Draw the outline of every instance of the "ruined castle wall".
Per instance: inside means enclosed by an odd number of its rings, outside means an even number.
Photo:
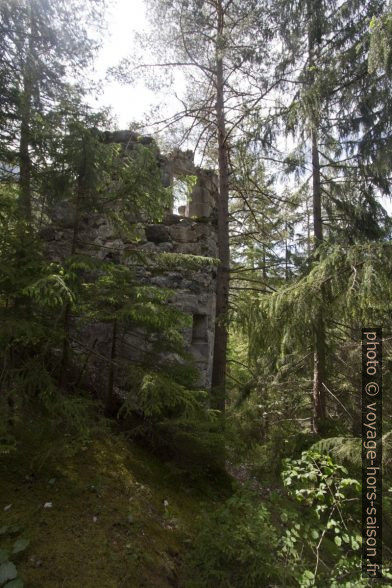
[[[142,252],[167,252],[218,258],[218,249],[216,227],[216,201],[218,188],[216,175],[212,172],[195,167],[191,153],[178,151],[168,156],[159,158],[163,185],[170,186],[175,179],[188,175],[197,176],[188,204],[180,210],[180,215],[170,210],[162,223],[142,225],[139,229],[139,239],[136,245],[134,240],[128,242],[126,238],[119,236],[108,215],[93,213],[81,218],[78,235],[78,251],[103,259],[127,263],[127,249],[136,247]],[[175,293],[169,303],[192,317],[192,325],[183,331],[187,350],[191,353],[198,368],[200,376],[199,384],[209,390],[211,383],[214,340],[216,266],[207,266],[197,270],[172,269],[158,273],[150,266],[142,264],[135,269],[138,283],[173,289]],[[110,355],[112,333],[110,324],[95,323],[78,332],[78,341],[82,340],[81,354],[84,349],[93,349],[94,370],[92,370],[93,385],[98,389],[106,389],[107,359]],[[52,259],[60,261],[70,254],[73,226],[73,212],[69,204],[65,203],[52,211],[52,225],[46,229],[45,237]],[[142,333],[134,330],[122,333],[117,348],[117,357],[126,360],[139,360],[148,345]],[[127,130],[107,135],[107,141],[121,143],[125,149],[132,149],[137,137]],[[121,394],[121,382],[115,382],[116,387]],[[178,361],[177,357],[168,357],[167,361]]]

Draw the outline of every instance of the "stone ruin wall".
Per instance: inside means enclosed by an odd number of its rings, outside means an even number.
[[[167,188],[177,179],[190,175],[198,177],[186,207],[180,207],[178,212],[168,210],[163,223],[144,225],[136,247],[142,252],[169,252],[218,258],[218,248],[216,226],[216,202],[218,191],[218,182],[215,172],[199,168],[194,165],[192,152],[177,151],[168,156],[157,155],[163,184]],[[199,385],[207,389],[211,386],[214,339],[216,266],[207,266],[196,271],[179,269],[155,273],[152,268],[142,265],[136,269],[136,277],[141,284],[148,284],[174,290],[175,294],[170,301],[171,305],[192,316],[192,326],[183,330],[187,350],[191,352],[200,374]],[[93,213],[81,217],[78,236],[78,252],[104,259],[126,263],[126,250],[131,246],[135,249],[135,243],[119,237],[108,216]],[[107,385],[107,360],[110,356],[112,327],[106,323],[95,323],[78,332],[78,339],[86,347],[78,350],[83,354],[88,349],[94,349],[93,359],[88,362],[94,367],[90,372],[92,386],[103,393]],[[52,224],[45,231],[45,238],[51,258],[55,261],[62,261],[70,252],[73,228],[73,210],[64,203],[51,210]],[[134,330],[122,334],[117,345],[116,356],[126,360],[138,360],[146,350],[143,343],[143,334]],[[113,133],[106,133],[106,141],[122,144],[125,150],[134,148],[136,143],[151,143],[150,137],[140,137],[129,131],[118,131]],[[115,389],[121,395],[121,382],[115,380]],[[178,361],[177,357],[167,357],[168,361]]]

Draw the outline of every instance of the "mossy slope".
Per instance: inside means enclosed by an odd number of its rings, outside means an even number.
[[[187,484],[186,475],[123,438],[120,434],[106,431],[93,435],[87,443],[77,442],[59,433],[51,439],[44,434],[38,436],[39,423],[35,422],[34,431],[24,430],[15,452],[0,455],[0,527],[18,525],[22,535],[30,540],[29,548],[15,561],[18,571],[28,588],[124,588],[181,586],[181,560],[192,538],[192,524],[205,503],[216,500]],[[11,540],[6,534],[0,537],[0,544]]]

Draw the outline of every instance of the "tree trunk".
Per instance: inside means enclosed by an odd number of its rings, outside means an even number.
[[[312,396],[313,398],[312,424],[313,432],[320,433],[322,428],[322,425],[327,416],[326,409],[326,391],[324,387],[325,377],[325,327],[322,312],[319,312],[315,322],[314,333],[314,351],[313,384]]]
[[[315,433],[319,433],[323,422],[326,418],[326,391],[324,386],[325,378],[326,343],[325,326],[323,315],[323,301],[324,297],[322,288],[320,295],[320,306],[314,321],[313,332],[314,338],[312,406],[312,428]],[[318,144],[318,134],[320,117],[317,105],[311,116],[311,137],[312,171],[313,228],[314,242],[314,252],[316,259],[318,255],[318,250],[323,240],[323,229],[321,195],[321,185],[320,164]],[[314,1],[309,0],[308,4],[309,32],[308,38],[309,46],[309,83],[311,87],[314,83],[314,68],[317,61],[317,51],[319,39],[318,16],[316,12],[319,8]]]
[[[313,128],[312,131],[312,181],[313,203],[313,218],[314,244],[314,250],[317,251],[318,247],[323,241],[323,228],[321,204],[321,187],[320,166],[318,146],[318,136],[317,129]]]
[[[266,263],[267,265],[266,254],[266,245],[263,239],[262,250],[262,272],[263,284],[262,289],[266,294],[267,292],[267,285],[268,279],[267,270]]]
[[[24,81],[24,89],[22,98],[21,113],[22,117],[21,122],[21,128],[19,152],[19,160],[20,170],[19,185],[20,189],[19,200],[20,209],[22,218],[30,221],[32,216],[31,193],[31,162],[29,150],[30,134],[31,102],[31,93],[30,95],[31,85],[25,76]]]
[[[114,394],[114,364],[116,356],[117,329],[117,319],[114,319],[112,326],[112,340],[110,357],[108,382],[107,395],[105,405],[105,415],[109,417],[115,416],[117,409],[117,405],[116,400]]]
[[[71,257],[76,253],[79,232],[80,216],[81,200],[86,189],[86,179],[87,159],[85,146],[83,146],[83,151],[81,164],[78,175],[78,182],[74,198],[73,230],[71,246]],[[63,328],[63,339],[62,354],[60,366],[60,385],[61,389],[65,390],[67,385],[67,373],[69,364],[70,346],[69,339],[70,341],[71,304],[68,300],[64,309]]]
[[[222,41],[224,22],[224,16],[222,4],[219,0],[217,12],[218,19],[217,28],[216,92],[216,106],[218,149],[219,180],[218,217],[218,245],[220,262],[217,272],[216,301],[216,314],[214,352],[212,379],[212,398],[211,403],[212,407],[224,411],[225,405],[226,359],[228,337],[227,322],[229,287],[229,269],[230,261],[228,216],[229,210],[229,170],[224,99],[224,68],[222,50]]]
[[[288,265],[289,259],[288,239],[288,224],[286,220],[285,227],[285,236],[286,234],[285,241],[285,282],[288,283],[289,277]]]
[[[313,401],[312,427],[314,432],[319,433],[321,424],[326,418],[326,391],[324,386],[325,376],[325,326],[323,316],[323,289],[321,289],[321,296],[320,307],[317,314],[314,325],[314,357],[313,380],[313,389],[312,393]],[[321,191],[320,168],[317,134],[317,129],[312,129],[312,159],[313,193],[313,219],[314,241],[314,250],[316,255],[319,247],[323,240],[323,229],[321,205]]]
[[[19,150],[19,186],[20,190],[19,197],[19,205],[22,218],[31,222],[32,214],[31,179],[32,165],[29,149],[31,138],[31,113],[32,107],[33,85],[34,51],[34,40],[33,42],[35,28],[32,10],[30,7],[30,30],[28,40],[27,52],[23,69],[23,89],[20,104],[20,110],[21,120]]]

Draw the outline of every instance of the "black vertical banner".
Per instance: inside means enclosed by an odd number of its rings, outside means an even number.
[[[362,577],[367,578],[382,578],[382,573],[382,328],[368,328],[362,330]]]

